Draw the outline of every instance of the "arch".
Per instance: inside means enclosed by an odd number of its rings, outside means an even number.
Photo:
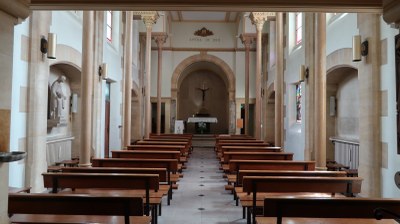
[[[224,74],[217,73],[226,83],[228,88],[229,96],[229,100],[235,100],[235,74],[226,62],[219,58],[215,56],[207,54],[201,54],[203,53],[191,56],[183,60],[175,69],[172,76],[171,81],[171,94],[172,98],[177,98],[177,93],[179,82],[183,79],[182,74],[183,76],[184,71],[192,65],[199,62],[207,62],[212,64],[216,66],[222,70]]]
[[[80,52],[73,48],[69,46],[61,44],[57,44],[57,59],[55,60],[50,60],[49,64],[50,66],[58,64],[64,64],[69,65],[75,68],[81,72],[82,70],[82,55]]]
[[[345,67],[349,67],[358,70],[358,63],[352,62],[352,49],[350,48],[344,48],[335,51],[328,55],[326,60],[326,64],[327,74],[334,70],[338,68]]]

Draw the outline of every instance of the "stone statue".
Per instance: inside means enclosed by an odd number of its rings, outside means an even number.
[[[67,97],[65,91],[64,82],[66,81],[66,77],[62,75],[51,85],[51,89],[50,104],[50,119],[53,120],[59,121],[61,124],[66,122],[65,113],[65,112],[67,105]]]

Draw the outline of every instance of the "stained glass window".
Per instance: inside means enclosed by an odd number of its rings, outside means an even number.
[[[296,85],[296,120],[297,122],[301,122],[302,118],[301,109],[301,104],[302,92],[301,83],[297,84]]]

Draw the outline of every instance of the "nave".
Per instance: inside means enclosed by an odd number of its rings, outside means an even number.
[[[223,178],[223,174],[219,167],[219,163],[215,156],[214,147],[198,147],[194,146],[194,150],[188,163],[187,168],[184,172],[184,177],[179,182],[179,190],[174,192],[172,202],[170,206],[164,206],[163,214],[159,218],[159,224],[166,224],[183,223],[204,224],[247,223],[241,216],[242,212],[241,207],[236,206],[231,194],[223,188],[226,182]]]

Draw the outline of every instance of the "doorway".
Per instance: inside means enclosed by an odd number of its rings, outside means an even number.
[[[157,105],[156,101],[154,104],[152,101],[151,105],[152,109],[151,108],[152,123],[151,121],[152,126],[151,127],[152,133],[157,133]],[[165,133],[165,104],[163,101],[161,104],[161,126],[160,133]]]
[[[254,105],[255,104],[251,103],[249,105],[249,123],[248,125],[249,131],[248,135],[253,136],[254,136]],[[241,104],[240,117],[242,120],[243,118],[243,128],[240,129],[240,134],[245,134],[245,128],[246,124],[245,117],[246,113],[245,108],[245,104]]]

